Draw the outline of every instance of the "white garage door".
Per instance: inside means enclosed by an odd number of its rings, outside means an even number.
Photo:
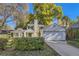
[[[45,40],[65,40],[66,34],[65,36],[65,32],[45,32],[44,35]]]

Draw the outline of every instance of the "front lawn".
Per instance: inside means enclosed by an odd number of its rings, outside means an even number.
[[[67,40],[67,43],[78,48],[79,48],[79,40]]]

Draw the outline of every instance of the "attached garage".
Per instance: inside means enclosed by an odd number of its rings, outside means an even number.
[[[44,36],[45,40],[66,40],[66,35],[64,27],[63,27],[56,25],[52,25],[44,28],[44,33],[43,38]]]

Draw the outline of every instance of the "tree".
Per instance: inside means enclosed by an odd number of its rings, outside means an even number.
[[[2,24],[3,27],[5,23],[7,18],[11,15],[12,15],[13,12],[15,8],[14,5],[6,4],[0,4],[0,15],[4,17],[3,20],[4,20]]]
[[[68,16],[63,16],[62,18],[63,24],[67,29],[70,25],[71,27],[72,22],[70,18]]]
[[[74,21],[78,23],[79,23],[79,16],[77,16],[77,21]]]
[[[12,30],[14,29],[10,26],[6,24],[6,25],[3,26],[3,29],[8,30]]]
[[[3,27],[6,21],[9,16],[13,16],[15,21],[16,21],[17,26],[21,25],[19,24],[22,23],[24,24],[26,22],[24,22],[26,18],[26,13],[27,15],[26,11],[28,8],[26,4],[12,4],[8,3],[10,4],[7,3],[5,4],[0,4],[0,15],[4,17],[3,20],[4,20],[1,26]],[[20,11],[21,8],[18,7],[22,7],[22,11],[21,9]]]
[[[28,20],[28,15],[27,11],[28,9],[28,5],[26,4],[19,4],[21,3],[17,4],[17,12],[15,12],[14,19],[16,22],[16,28],[20,28],[18,27],[22,28],[25,28],[26,24]]]
[[[39,4],[34,4],[34,6],[35,18],[43,22],[44,25],[48,25],[52,24],[52,19],[54,18],[61,19],[63,14],[62,12],[62,8],[59,6],[54,5],[56,4],[50,3],[51,4],[45,3],[41,4],[37,3]]]
[[[29,19],[27,23],[27,24],[33,20],[35,19],[35,18],[34,14],[28,14],[28,19]]]

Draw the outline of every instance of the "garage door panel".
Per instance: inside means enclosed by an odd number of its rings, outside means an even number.
[[[65,32],[50,32],[52,33],[48,33],[45,37],[46,40],[65,40]]]

